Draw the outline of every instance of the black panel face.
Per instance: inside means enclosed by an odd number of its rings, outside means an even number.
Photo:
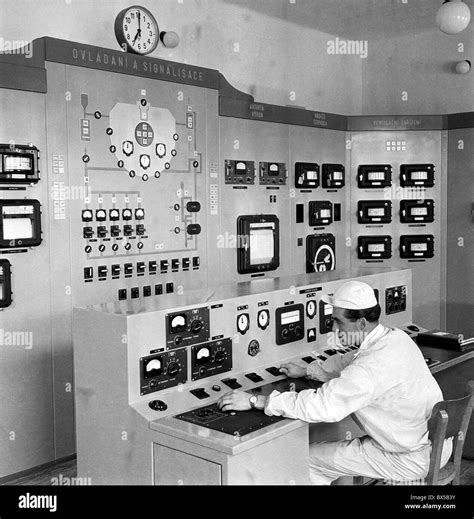
[[[434,201],[430,199],[424,200],[402,200],[400,203],[400,219],[401,223],[432,223],[434,220]]]
[[[238,238],[237,259],[237,269],[239,274],[256,273],[274,270],[278,268],[280,263],[279,254],[279,220],[277,216],[273,215],[248,215],[238,217],[237,222],[237,234]]]
[[[434,187],[434,176],[435,168],[433,164],[406,164],[400,166],[400,183],[401,187]]]
[[[12,301],[11,280],[11,265],[9,261],[5,259],[0,259],[0,308],[5,308],[11,305]]]
[[[357,218],[359,224],[384,223],[390,223],[392,219],[392,202],[387,200],[362,200],[358,202]]]
[[[331,201],[310,201],[309,204],[309,226],[323,226],[331,224],[333,221],[333,207]]]
[[[317,188],[320,184],[320,166],[316,163],[310,163],[296,162],[295,165],[295,187],[302,189],[310,189]]]
[[[169,349],[192,345],[207,341],[209,340],[209,307],[201,307],[180,312],[176,312],[166,315],[167,345]]]
[[[333,307],[321,300],[319,303],[319,310],[320,334],[326,334],[332,331],[333,323],[332,315],[333,311]]]
[[[378,165],[360,165],[358,169],[357,179],[359,188],[374,189],[391,186],[392,182],[392,167],[388,164],[382,164]]]
[[[402,235],[400,238],[400,257],[404,259],[431,258],[434,256],[434,235]]]
[[[262,411],[256,410],[251,410],[232,413],[219,410],[216,403],[197,409],[175,416],[175,418],[211,429],[217,431],[235,436],[243,436],[267,426],[281,421],[284,417],[274,416],[267,416]]]
[[[277,308],[275,312],[276,338],[276,344],[281,345],[300,340],[304,338],[304,308],[303,304],[295,304]]]
[[[38,153],[38,149],[33,146],[18,145],[0,144],[0,184],[33,184],[39,182]],[[64,164],[62,164],[61,168],[64,168]]]
[[[224,339],[216,341],[210,342],[191,347],[191,376],[193,381],[229,371],[232,369],[232,339]]]
[[[140,394],[145,395],[151,393],[183,383],[187,382],[187,357],[185,348],[171,352],[166,352],[145,357],[140,358]]]
[[[247,184],[251,185],[255,183],[255,164],[253,161],[225,160],[225,184]]]
[[[8,248],[31,247],[40,245],[42,241],[41,234],[41,208],[40,203],[36,200],[19,199],[17,200],[0,200],[0,248]]]
[[[407,288],[406,286],[398,286],[396,287],[390,287],[385,290],[385,313],[388,315],[397,313],[405,311],[407,302],[406,298]]]
[[[306,241],[306,273],[318,272],[322,272],[331,270],[335,270],[336,266],[335,245],[335,237],[331,234],[317,234],[307,236]]]
[[[358,236],[357,254],[359,259],[389,259],[392,255],[392,238],[388,235],[375,235],[371,236]]]
[[[343,187],[345,184],[345,167],[340,164],[322,164],[322,187],[326,189],[337,189]]]
[[[287,171],[286,164],[282,163],[264,162],[260,162],[259,167],[259,184],[276,185],[286,185]]]

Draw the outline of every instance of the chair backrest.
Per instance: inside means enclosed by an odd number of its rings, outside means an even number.
[[[436,485],[438,481],[441,457],[444,441],[447,438],[453,437],[453,451],[452,456],[455,472],[453,482],[455,484],[459,484],[459,476],[462,453],[468,426],[474,404],[474,381],[468,381],[466,395],[460,399],[442,401],[435,404],[430,418],[428,424],[429,437],[432,442],[432,449],[430,461],[430,466],[426,482],[429,485]]]

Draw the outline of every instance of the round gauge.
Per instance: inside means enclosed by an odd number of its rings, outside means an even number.
[[[268,326],[269,322],[269,314],[268,310],[260,310],[257,317],[258,325],[261,329],[265,329]]]
[[[122,142],[122,152],[128,157],[133,154],[134,148],[133,142],[132,142],[128,140]]]
[[[205,347],[199,349],[196,354],[196,360],[199,362],[207,362],[210,358],[210,352],[209,348]]]
[[[159,28],[155,18],[148,10],[140,6],[131,6],[121,11],[116,17],[114,27],[115,31],[115,35],[119,44],[125,51],[143,55],[147,55],[155,50],[159,42]]]
[[[316,304],[317,303],[313,300],[311,300],[307,302],[306,306],[306,310],[307,316],[311,319],[315,316],[317,307]]]
[[[144,209],[140,208],[137,208],[135,211],[135,217],[137,220],[141,220],[144,219],[145,214]]]
[[[170,331],[173,333],[180,331],[186,328],[186,320],[184,315],[176,315],[174,316],[173,316],[170,322]]]
[[[131,220],[132,218],[132,213],[131,209],[130,209],[126,208],[128,209],[123,209],[122,216],[124,221],[125,220]]]
[[[166,145],[162,143],[158,143],[157,145],[156,143],[156,153],[159,158],[163,158],[166,154]]]
[[[158,359],[152,359],[146,366],[146,371],[149,372],[154,370],[159,371],[157,370],[161,370],[161,361]]]
[[[246,332],[249,328],[249,315],[247,314],[240,314],[237,318],[237,329],[239,333],[243,334],[247,333]]]
[[[140,166],[144,169],[148,169],[146,168],[150,167],[151,162],[150,157],[149,155],[143,154],[144,155],[140,155]]]
[[[111,221],[115,221],[119,220],[120,216],[120,213],[118,209],[110,209],[109,212],[109,218]]]
[[[321,245],[316,252],[314,257],[314,261],[313,265],[316,272],[321,272],[325,271],[334,270],[335,266],[335,257],[333,249],[326,245]]]

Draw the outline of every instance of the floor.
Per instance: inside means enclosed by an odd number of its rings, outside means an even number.
[[[75,480],[77,471],[76,468],[76,459],[69,459],[69,460],[37,469],[16,477],[0,480],[0,485],[70,485],[87,484],[87,482],[80,479]],[[474,460],[463,459],[461,466],[461,485],[467,485],[474,486]]]

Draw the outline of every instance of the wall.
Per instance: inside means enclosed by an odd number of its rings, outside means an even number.
[[[453,70],[456,62],[468,59],[472,61],[474,57],[474,26],[472,22],[467,29],[458,35],[447,35],[435,28],[430,31],[418,34],[392,38],[376,42],[369,42],[369,53],[362,65],[362,114],[367,115],[401,115],[412,114],[423,115],[465,112],[474,110],[474,74],[458,75]],[[464,52],[458,52],[458,44],[463,44]],[[403,90],[407,92],[407,100],[402,99]]]
[[[309,109],[348,114],[359,114],[361,109],[361,59],[357,56],[333,56],[326,53],[327,42],[332,36],[308,27],[303,27],[250,10],[253,1],[241,2],[239,6],[230,5],[222,0],[165,0],[158,2],[144,0],[141,4],[155,14],[161,30],[175,30],[182,40],[176,49],[166,49],[161,46],[152,56],[219,70],[234,87],[253,95],[259,101],[283,105],[289,104],[303,106]],[[113,23],[117,12],[132,4],[127,0],[112,0],[105,2],[86,0],[50,0],[39,2],[31,0],[20,0],[13,2],[2,2],[2,19],[0,23],[0,34],[7,40],[31,40],[45,35],[115,49],[119,46],[114,35]]]

